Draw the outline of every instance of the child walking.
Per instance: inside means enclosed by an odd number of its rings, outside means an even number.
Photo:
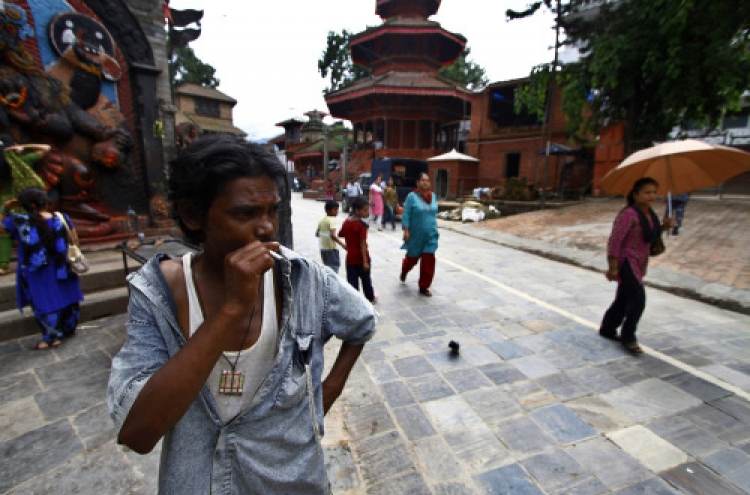
[[[329,267],[338,273],[340,266],[340,261],[339,252],[336,244],[341,245],[346,250],[346,244],[343,243],[336,234],[337,223],[336,218],[339,211],[339,204],[333,200],[328,200],[325,204],[325,209],[326,215],[320,220],[315,234],[319,239],[320,254],[324,265]]]
[[[345,240],[347,246],[346,265],[347,279],[350,285],[359,291],[359,281],[362,280],[362,289],[366,299],[374,304],[377,300],[372,286],[370,270],[370,258],[367,245],[368,218],[370,213],[370,205],[363,197],[357,197],[352,200],[351,205],[352,214],[344,222],[338,235]]]

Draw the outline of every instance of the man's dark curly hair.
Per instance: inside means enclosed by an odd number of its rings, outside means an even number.
[[[202,231],[189,229],[180,217],[178,205],[185,204],[196,218],[205,218],[214,199],[221,194],[226,183],[238,178],[268,176],[276,183],[282,199],[288,197],[288,183],[284,167],[276,157],[261,146],[230,135],[217,134],[200,138],[184,149],[179,156],[170,162],[168,186],[173,215],[190,243],[199,244],[205,239]]]

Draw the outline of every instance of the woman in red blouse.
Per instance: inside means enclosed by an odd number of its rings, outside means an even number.
[[[657,241],[662,231],[674,227],[673,218],[665,218],[661,224],[652,207],[658,196],[658,182],[652,178],[645,177],[636,181],[627,198],[628,205],[616,216],[607,246],[608,268],[606,276],[609,281],[619,281],[615,299],[604,315],[599,332],[602,337],[619,341],[629,353],[636,355],[643,352],[635,337],[637,326],[645,307],[646,300],[643,279],[646,274],[652,244]],[[619,337],[616,329],[622,325]]]

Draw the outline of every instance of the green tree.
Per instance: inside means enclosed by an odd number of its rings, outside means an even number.
[[[439,70],[439,74],[444,77],[460,84],[470,89],[473,89],[487,84],[488,80],[484,68],[468,58],[471,52],[470,48],[466,48],[455,62],[448,66],[444,67]]]
[[[603,2],[595,15],[581,13],[589,1],[574,0],[565,4],[569,10],[560,20],[567,36],[566,43],[577,46],[582,55],[578,61],[563,66],[557,74],[557,82],[563,85],[563,104],[571,131],[578,134],[595,133],[598,127],[607,122],[618,120],[626,122],[626,147],[630,150],[649,145],[651,141],[665,140],[674,126],[697,122],[713,128],[719,124],[725,111],[738,105],[741,95],[750,85],[750,3],[745,0],[724,0],[709,2],[698,0],[622,0],[618,2]],[[537,67],[531,76],[531,85],[543,86],[545,69]]]
[[[215,77],[215,69],[210,65],[200,60],[189,46],[174,48],[172,56],[169,62],[170,77],[173,86],[184,83],[189,83],[214,88],[218,86],[221,81]]]
[[[324,90],[326,94],[343,88],[351,84],[357,80],[370,75],[370,72],[368,68],[353,62],[350,55],[349,42],[351,36],[355,34],[344,29],[340,34],[329,30],[327,38],[327,46],[318,62],[318,70],[323,78],[330,76],[330,86]]]
[[[351,58],[349,44],[351,37],[356,34],[343,29],[341,33],[336,33],[332,31],[328,33],[326,49],[318,61],[318,70],[323,78],[330,77],[330,86],[324,90],[325,94],[344,88],[356,81],[370,75],[370,71],[367,67],[354,63]],[[449,66],[440,69],[440,75],[467,87],[471,88],[486,84],[487,80],[484,69],[478,64],[468,59],[471,50],[467,48],[455,62]]]

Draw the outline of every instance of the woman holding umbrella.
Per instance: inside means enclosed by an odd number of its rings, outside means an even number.
[[[646,273],[652,245],[660,239],[661,231],[674,227],[674,218],[665,218],[661,224],[652,207],[658,196],[658,182],[649,176],[636,180],[627,198],[627,206],[616,216],[607,248],[608,266],[606,278],[611,281],[619,281],[615,299],[604,315],[599,332],[602,337],[619,341],[628,352],[635,355],[643,352],[636,339],[636,329],[644,309],[646,300],[643,279]],[[616,329],[622,326],[619,337]]]

